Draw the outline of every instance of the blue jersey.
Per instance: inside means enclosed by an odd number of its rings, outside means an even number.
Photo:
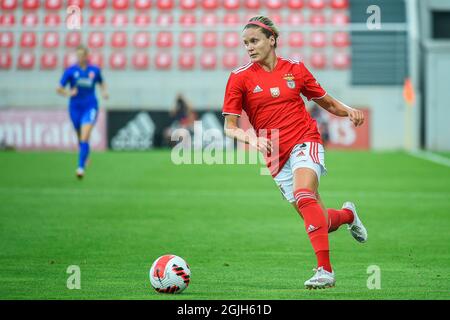
[[[97,83],[101,84],[103,81],[100,68],[96,66],[92,65],[87,65],[86,69],[82,69],[77,63],[67,68],[64,73],[60,81],[60,85],[64,87],[68,84],[70,85],[70,89],[76,87],[78,91],[78,94],[70,98],[70,105],[76,105],[88,103],[96,103],[97,101],[95,94],[95,87]]]

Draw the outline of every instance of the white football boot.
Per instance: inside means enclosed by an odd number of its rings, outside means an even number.
[[[313,277],[306,281],[305,282],[304,284],[307,289],[321,289],[334,287],[336,282],[334,272],[329,272],[323,269],[323,267],[319,267],[319,268],[313,270],[315,273]]]
[[[77,168],[76,173],[77,178],[81,180],[84,176],[84,169],[82,168]]]
[[[354,238],[359,242],[363,243],[367,241],[368,235],[366,228],[364,226],[359,218],[358,214],[357,213],[355,204],[351,202],[345,202],[342,207],[342,209],[347,209],[353,212],[354,217],[354,221],[352,223],[348,224],[348,229],[353,237]]]

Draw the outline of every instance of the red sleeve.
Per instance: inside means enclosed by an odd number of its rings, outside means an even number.
[[[318,99],[324,97],[327,93],[321,86],[318,82],[310,72],[305,66],[303,63],[300,63],[300,67],[302,76],[304,81],[303,86],[301,90],[301,94],[305,96],[308,100],[314,99]]]
[[[225,91],[224,102],[222,110],[222,114],[231,114],[240,116],[242,112],[243,107],[244,95],[244,89],[241,77],[233,73],[231,73],[227,83],[226,89]]]

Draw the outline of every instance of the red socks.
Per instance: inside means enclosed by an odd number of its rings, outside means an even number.
[[[348,224],[353,222],[354,218],[353,212],[351,210],[345,209],[338,210],[332,209],[327,209],[328,215],[328,232],[330,233],[337,230],[342,224]]]
[[[294,195],[297,206],[303,217],[305,228],[315,253],[317,258],[317,266],[322,267],[327,271],[332,272],[332,270],[329,258],[328,225],[323,210],[317,200],[315,193],[308,189],[299,189],[294,192]]]

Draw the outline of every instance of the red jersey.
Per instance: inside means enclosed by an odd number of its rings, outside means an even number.
[[[251,62],[233,71],[230,76],[226,88],[223,109],[223,114],[241,115],[242,109],[247,113],[249,120],[257,135],[261,135],[261,128],[269,132],[277,128],[279,135],[278,156],[277,162],[269,161],[268,165],[272,176],[276,176],[288,160],[292,149],[297,144],[305,142],[322,142],[315,120],[310,116],[305,107],[301,94],[309,100],[323,97],[327,94],[306,67],[300,62],[278,57],[276,66],[273,71],[269,72],[263,69],[261,65]],[[277,164],[271,166],[272,162]]]

